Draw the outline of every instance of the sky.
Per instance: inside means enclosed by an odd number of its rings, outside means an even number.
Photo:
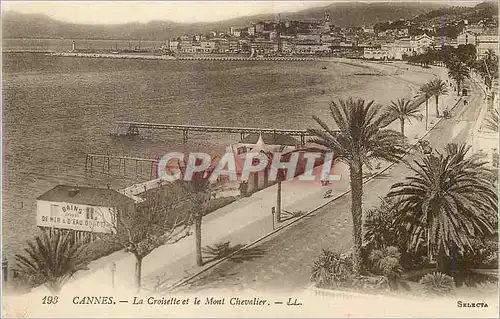
[[[75,23],[94,24],[115,24],[131,22],[148,22],[154,20],[167,20],[184,23],[220,21],[237,17],[258,14],[300,11],[308,8],[329,5],[333,1],[197,1],[172,1],[168,2],[156,1],[54,1],[2,1],[2,11],[9,10],[25,13],[42,13],[58,20]],[[463,1],[452,1],[464,5],[468,5]]]
[[[43,13],[55,19],[68,22],[91,24],[114,24],[130,22],[148,22],[152,20],[169,20],[182,23],[219,21],[237,17],[265,13],[273,13],[297,11],[313,7],[328,5],[328,2],[297,1],[293,2],[243,1],[230,1],[224,2],[220,1],[190,2],[186,1],[168,2],[151,1],[147,2],[124,1],[74,2],[40,2],[2,1],[2,10],[10,10],[23,13]]]

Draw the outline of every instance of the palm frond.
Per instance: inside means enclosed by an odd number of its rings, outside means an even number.
[[[499,130],[499,117],[498,108],[493,108],[489,114],[488,115],[485,126],[489,129],[493,131],[498,132]]]
[[[356,100],[351,98],[335,102],[331,102],[330,109],[331,116],[339,130],[335,131],[324,121],[316,117],[314,119],[322,129],[309,129],[308,131],[313,137],[309,142],[323,146],[332,151],[337,157],[350,165],[354,165],[354,161],[367,162],[371,159],[385,159],[391,161],[399,161],[404,153],[404,138],[397,132],[383,128],[388,124],[384,122],[385,116],[384,109],[374,104],[374,101],[366,102],[360,99]]]
[[[43,232],[40,236],[35,237],[34,241],[28,243],[28,247],[25,250],[26,255],[16,254],[17,270],[33,278],[37,278],[55,293],[58,293],[64,282],[72,276],[78,270],[85,268],[87,261],[82,252],[83,245],[73,243],[69,232],[64,232],[60,231],[50,236],[47,232]]]
[[[430,232],[429,236],[432,245],[436,247],[443,246],[447,254],[449,254],[449,243],[453,242],[460,253],[472,247],[471,240],[478,236],[487,236],[493,234],[497,215],[497,208],[498,196],[493,182],[486,177],[490,172],[476,157],[466,157],[471,146],[450,144],[446,148],[444,152],[424,157],[421,161],[417,161],[410,167],[416,176],[407,177],[405,182],[394,184],[387,196],[391,198],[397,198],[400,203],[399,209],[401,214],[400,221],[408,221],[407,215],[411,215],[413,222],[417,220],[423,223]],[[409,225],[411,232],[420,232],[416,226]]]

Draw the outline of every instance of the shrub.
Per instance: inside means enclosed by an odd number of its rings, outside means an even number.
[[[384,197],[378,207],[367,211],[366,218],[363,227],[363,252],[364,263],[371,264],[370,255],[374,250],[382,250],[386,247],[393,246],[398,248],[400,253],[400,264],[403,269],[419,269],[423,267],[427,264],[426,255],[427,254],[425,242],[424,238],[412,238],[407,229],[407,221],[398,219],[399,213],[399,208],[398,203],[395,199]],[[418,242],[418,245],[412,245]]]
[[[400,263],[401,255],[398,248],[393,246],[389,246],[381,250],[374,250],[370,253],[369,258],[370,262],[372,266],[372,271],[386,277],[390,288],[395,289],[399,286],[398,283],[402,272],[402,268]]]
[[[401,272],[401,267],[399,261],[401,257],[401,252],[400,254],[398,247],[390,246],[382,250],[374,250],[370,255],[370,259],[376,266],[382,275],[390,277],[395,275]]]
[[[342,255],[328,250],[323,250],[319,257],[314,263],[311,275],[311,280],[321,287],[343,287],[353,280],[353,267],[351,259],[349,256]]]
[[[455,289],[455,285],[454,280],[451,276],[438,272],[433,272],[422,277],[420,283],[423,287],[424,293],[431,295],[439,295],[437,296],[449,294]]]
[[[472,249],[466,253],[464,257],[470,265],[483,267],[494,268],[498,268],[498,239],[494,237],[483,240],[477,239],[472,241]]]
[[[365,246],[369,246],[378,249],[378,248],[394,244],[396,240],[394,235],[395,233],[394,221],[395,209],[393,201],[383,198],[379,207],[369,210],[367,213],[366,219],[363,226],[364,230],[364,242]]]

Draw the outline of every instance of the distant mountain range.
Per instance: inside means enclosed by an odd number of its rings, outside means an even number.
[[[185,24],[168,21],[152,21],[148,23],[131,23],[115,25],[100,25],[76,24],[59,21],[42,14],[23,14],[11,11],[7,11],[2,14],[3,38],[62,38],[111,39],[129,39],[162,40],[187,34],[204,34],[212,30],[227,31],[232,26],[244,27],[253,22],[277,19],[275,14],[266,14],[236,18],[218,22]],[[329,14],[333,24],[342,27],[353,26],[372,25],[378,22],[392,21],[400,19],[411,19],[448,5],[441,3],[411,2],[383,2],[377,3],[355,2],[337,2],[330,5],[294,12],[281,14],[282,20],[293,20],[322,19],[325,13]]]

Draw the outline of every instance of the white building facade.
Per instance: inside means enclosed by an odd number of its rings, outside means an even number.
[[[485,55],[488,50],[492,50],[498,57],[499,53],[499,38],[498,34],[494,35],[489,34],[485,34],[477,37],[476,45],[477,55],[480,57]]]
[[[38,227],[70,230],[78,232],[101,233],[115,233],[117,228],[115,212],[117,208],[124,209],[128,209],[134,206],[136,202],[132,198],[111,189],[84,187],[79,187],[64,185],[58,185],[37,198],[37,209],[36,222]]]
[[[434,38],[424,34],[414,37],[402,38],[397,40],[392,43],[383,44],[380,49],[374,48],[364,48],[364,57],[368,59],[373,59],[382,60],[386,59],[393,60],[402,60],[406,56],[411,56],[425,53],[427,49],[435,47],[435,42]]]

